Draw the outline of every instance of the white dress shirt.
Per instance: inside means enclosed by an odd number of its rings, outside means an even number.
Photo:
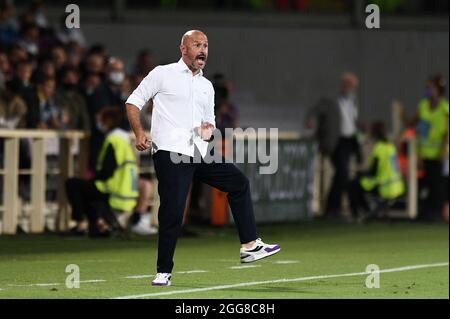
[[[153,109],[151,123],[151,141],[156,144],[157,150],[164,150],[179,153],[190,156],[194,156],[194,144],[204,158],[209,144],[204,141],[194,132],[194,128],[201,126],[201,122],[208,122],[215,126],[214,103],[214,90],[210,81],[204,77],[202,70],[194,76],[182,59],[175,63],[156,67],[147,75],[129,97],[126,102],[142,109],[149,99],[153,99]]]
[[[341,136],[346,137],[353,137],[356,133],[356,123],[358,112],[355,99],[351,97],[347,97],[341,96],[338,100],[339,107],[341,116]]]

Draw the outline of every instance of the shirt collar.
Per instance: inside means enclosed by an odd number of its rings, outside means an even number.
[[[189,68],[183,60],[181,57],[177,64],[180,70],[184,72],[187,71],[191,72],[191,74],[192,74],[191,70]],[[203,75],[203,71],[200,69],[199,73],[195,75]]]

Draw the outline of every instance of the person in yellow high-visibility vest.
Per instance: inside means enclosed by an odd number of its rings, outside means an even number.
[[[397,152],[394,144],[387,140],[385,125],[381,122],[376,122],[372,125],[371,132],[371,138],[375,141],[369,158],[369,169],[365,172],[361,172],[351,185],[349,195],[352,213],[355,218],[366,218],[378,212],[371,210],[366,194],[371,193],[382,200],[387,201],[395,200],[405,194],[405,186],[398,165],[398,161]],[[362,213],[361,209],[366,212]]]
[[[89,235],[94,236],[110,235],[111,229],[111,222],[112,210],[131,212],[136,205],[138,197],[138,169],[135,154],[130,144],[129,133],[119,128],[122,121],[122,116],[119,110],[113,107],[108,107],[99,112],[97,119],[98,129],[105,133],[106,137],[100,150],[97,161],[96,174],[94,180],[86,180],[78,178],[71,178],[66,181],[66,188],[67,196],[72,208],[72,218],[77,224],[71,231],[77,234],[85,232],[86,225],[83,221],[86,216],[89,222]]]
[[[442,75],[436,75],[428,80],[424,99],[420,101],[415,118],[418,144],[419,168],[423,168],[425,175],[419,184],[421,199],[419,207],[419,218],[424,219],[441,219],[442,206],[444,201],[442,173],[443,169],[442,165],[447,155],[447,151],[449,140],[449,131],[448,127],[449,113],[449,101],[444,97],[446,82]]]

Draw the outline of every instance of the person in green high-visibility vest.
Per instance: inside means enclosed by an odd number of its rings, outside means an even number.
[[[443,185],[442,173],[443,169],[442,165],[446,158],[449,140],[449,131],[448,127],[449,113],[449,101],[444,97],[446,82],[442,75],[437,75],[432,77],[428,80],[424,97],[420,102],[415,117],[418,145],[418,149],[419,167],[424,170],[425,175],[419,184],[420,194],[419,218],[428,220],[441,219],[442,206],[444,202]]]
[[[110,235],[112,210],[131,212],[135,208],[138,197],[138,179],[139,173],[135,154],[132,148],[128,132],[120,128],[123,117],[119,110],[114,107],[108,107],[101,110],[96,119],[98,129],[107,135],[100,150],[97,160],[96,174],[94,180],[86,180],[78,178],[71,178],[66,181],[66,193],[72,208],[72,218],[77,224],[71,231],[75,234],[83,234],[87,229],[83,218],[88,218],[89,236],[105,236]]]
[[[369,159],[369,170],[359,173],[357,177],[351,184],[349,188],[349,196],[353,217],[364,219],[372,215],[378,213],[369,207],[368,192],[384,201],[393,201],[400,198],[405,192],[405,186],[399,169],[397,151],[395,145],[388,141],[385,126],[382,122],[375,122],[371,128],[371,137],[374,143]]]

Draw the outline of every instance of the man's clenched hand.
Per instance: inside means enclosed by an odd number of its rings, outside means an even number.
[[[136,134],[136,138],[135,143],[136,149],[140,151],[144,151],[149,148],[150,148],[151,144],[151,140],[143,131],[142,133]]]
[[[199,136],[204,140],[206,141],[210,140],[213,132],[214,126],[211,124],[207,122],[202,122],[201,126],[196,128],[196,131]]]

